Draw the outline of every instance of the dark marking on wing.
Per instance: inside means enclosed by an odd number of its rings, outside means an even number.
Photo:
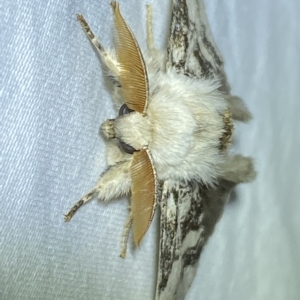
[[[181,196],[178,200],[179,205],[187,199],[187,197],[190,198],[190,203],[189,208],[185,215],[182,218],[180,223],[181,237],[181,244],[189,232],[194,230],[195,231],[199,230],[202,222],[201,218],[203,211],[203,206],[201,201],[199,201],[201,196],[200,193],[200,184],[196,181],[192,181],[187,183],[183,187],[182,185],[179,187],[181,192]]]
[[[165,292],[168,296],[171,291],[174,297],[170,299],[178,299],[174,296],[178,293],[184,295],[192,282],[188,280],[185,282],[185,271],[191,266],[197,266],[201,252],[211,234],[212,234],[216,224],[220,218],[223,212],[224,206],[227,201],[234,184],[225,180],[221,180],[216,188],[209,188],[202,185],[198,181],[182,182],[178,183],[169,181],[164,183],[164,188],[162,192],[161,205],[160,235],[161,233],[160,246],[161,251],[160,254],[157,293],[158,299]],[[182,253],[181,251],[185,240],[190,231],[201,232],[200,236],[191,246],[186,248]],[[191,201],[191,205],[184,215],[178,210],[183,208],[183,201]],[[174,266],[174,263],[178,263],[177,267],[180,271],[176,274],[172,273],[172,283],[169,282],[170,275]],[[175,286],[176,291],[171,289]],[[162,299],[169,299],[169,298],[162,297]],[[179,289],[185,289],[181,292]],[[172,211],[175,207],[176,211]]]
[[[187,49],[189,45],[189,40],[187,35],[188,33],[186,29],[189,27],[188,10],[185,1],[173,1],[172,20],[171,22],[169,44],[167,51],[168,55],[167,56],[168,58],[167,67],[169,62],[176,72],[180,73],[184,70],[186,61],[186,52],[183,52],[180,58],[176,60],[174,49],[180,48]],[[171,40],[174,44],[174,46],[171,46]]]
[[[189,10],[187,0],[173,0],[173,6],[171,24],[167,52],[167,68],[172,68],[178,73],[184,74],[189,77],[206,78],[216,78],[221,82],[220,91],[230,94],[230,89],[224,69],[224,63],[221,55],[212,35],[206,15],[204,6],[202,1],[196,0],[193,1],[193,11]]]

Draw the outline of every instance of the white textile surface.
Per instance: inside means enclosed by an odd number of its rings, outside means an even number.
[[[70,223],[64,223],[63,215],[82,195],[93,187],[105,166],[104,142],[98,135],[99,126],[104,120],[115,116],[107,89],[104,84],[99,59],[76,20],[76,13],[82,13],[105,46],[111,45],[113,30],[112,13],[108,1],[98,0],[24,1],[2,0],[0,5],[1,27],[1,75],[0,84],[1,108],[0,294],[0,300],[31,299],[62,300],[127,299],[132,300],[153,299],[156,258],[157,218],[138,249],[131,246],[125,261],[119,257],[121,234],[127,214],[127,199],[104,204],[95,200],[80,209]],[[242,97],[255,117],[248,125],[236,125],[235,151],[255,158],[258,175],[255,182],[238,187],[202,256],[198,273],[187,299],[227,300],[295,300],[300,299],[300,202],[299,197],[300,113],[300,0],[206,0],[207,13],[213,33],[226,62],[226,69],[233,93]],[[145,46],[145,1],[121,0],[121,10],[141,45]],[[168,32],[170,0],[153,0],[155,43],[162,49]]]

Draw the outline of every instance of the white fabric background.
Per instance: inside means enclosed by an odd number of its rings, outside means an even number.
[[[130,245],[126,260],[119,259],[121,233],[127,214],[127,201],[114,201],[106,205],[94,201],[81,208],[70,223],[64,223],[63,214],[86,192],[93,187],[105,166],[104,144],[98,133],[99,125],[107,118],[114,117],[109,95],[103,83],[99,60],[76,20],[76,12],[84,15],[105,46],[110,44],[112,33],[112,14],[108,1],[76,0],[47,1],[2,0],[0,5],[1,27],[1,76],[0,80],[1,112],[0,287],[0,299],[10,300],[19,299],[114,299],[147,300],[153,298],[156,258],[155,253],[156,221],[152,225],[139,250]],[[243,97],[254,117],[249,125],[236,125],[235,151],[255,157],[258,176],[254,183],[238,187],[202,256],[198,274],[187,299],[225,300],[265,300],[300,299],[300,242],[299,238],[300,212],[299,189],[300,184],[299,165],[300,128],[299,123],[300,95],[300,2],[296,0],[206,0],[207,12],[215,38],[226,61],[226,70],[234,93]],[[145,46],[145,1],[123,0],[120,8],[141,44]],[[161,48],[168,32],[169,1],[153,0],[155,38]]]

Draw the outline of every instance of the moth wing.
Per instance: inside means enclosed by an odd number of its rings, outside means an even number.
[[[217,185],[213,188],[208,188],[196,181],[183,182],[165,181],[162,185],[162,193],[160,203],[161,210],[158,273],[156,291],[156,300],[163,300],[184,299],[187,292],[195,277],[200,256],[203,248],[222,214],[225,205],[235,184],[231,182],[220,179]],[[168,45],[167,68],[190,77],[203,78],[217,78],[221,83],[219,90],[230,96],[230,87],[227,81],[222,57],[212,35],[205,12],[203,0],[173,0],[173,4],[170,35]]]
[[[233,119],[240,121],[247,122],[253,117],[246,107],[241,98],[231,94],[231,88],[228,82],[224,67],[224,62],[221,54],[216,44],[211,31],[206,14],[203,0],[173,0],[173,6],[169,40],[168,43],[168,51],[166,69],[173,69],[178,73],[184,74],[190,77],[203,78],[209,78],[218,80],[220,84],[219,89],[224,95],[228,102],[228,107]]]
[[[190,77],[205,78],[218,78],[221,82],[220,90],[228,94],[230,93],[230,89],[224,69],[224,64],[222,56],[214,40],[207,18],[204,5],[203,0],[187,0],[183,1],[177,0],[173,0],[173,6],[169,40],[168,43],[167,69],[173,68],[176,72],[185,74]]]
[[[156,292],[156,300],[163,300],[184,299],[187,292],[195,277],[199,260],[202,250],[223,212],[224,206],[228,200],[231,191],[235,184],[225,180],[220,180],[217,187],[213,188],[207,188],[195,181],[185,182],[176,182],[168,180],[163,183],[160,207],[161,211],[160,220],[160,235],[158,273]]]

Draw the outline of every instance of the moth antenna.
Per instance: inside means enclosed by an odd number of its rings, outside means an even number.
[[[153,218],[154,213],[156,205],[157,187],[156,173],[149,153],[147,149],[142,150],[134,153],[130,171],[131,175],[131,206],[132,224],[135,244],[139,246],[142,239],[149,227]]]
[[[116,49],[118,61],[120,65],[120,72],[119,79],[121,83],[123,96],[128,107],[133,110],[144,114],[147,106],[149,90],[146,66],[139,46],[131,30],[126,23],[120,12],[118,2],[112,2],[111,5],[113,9],[116,32],[115,33]]]

